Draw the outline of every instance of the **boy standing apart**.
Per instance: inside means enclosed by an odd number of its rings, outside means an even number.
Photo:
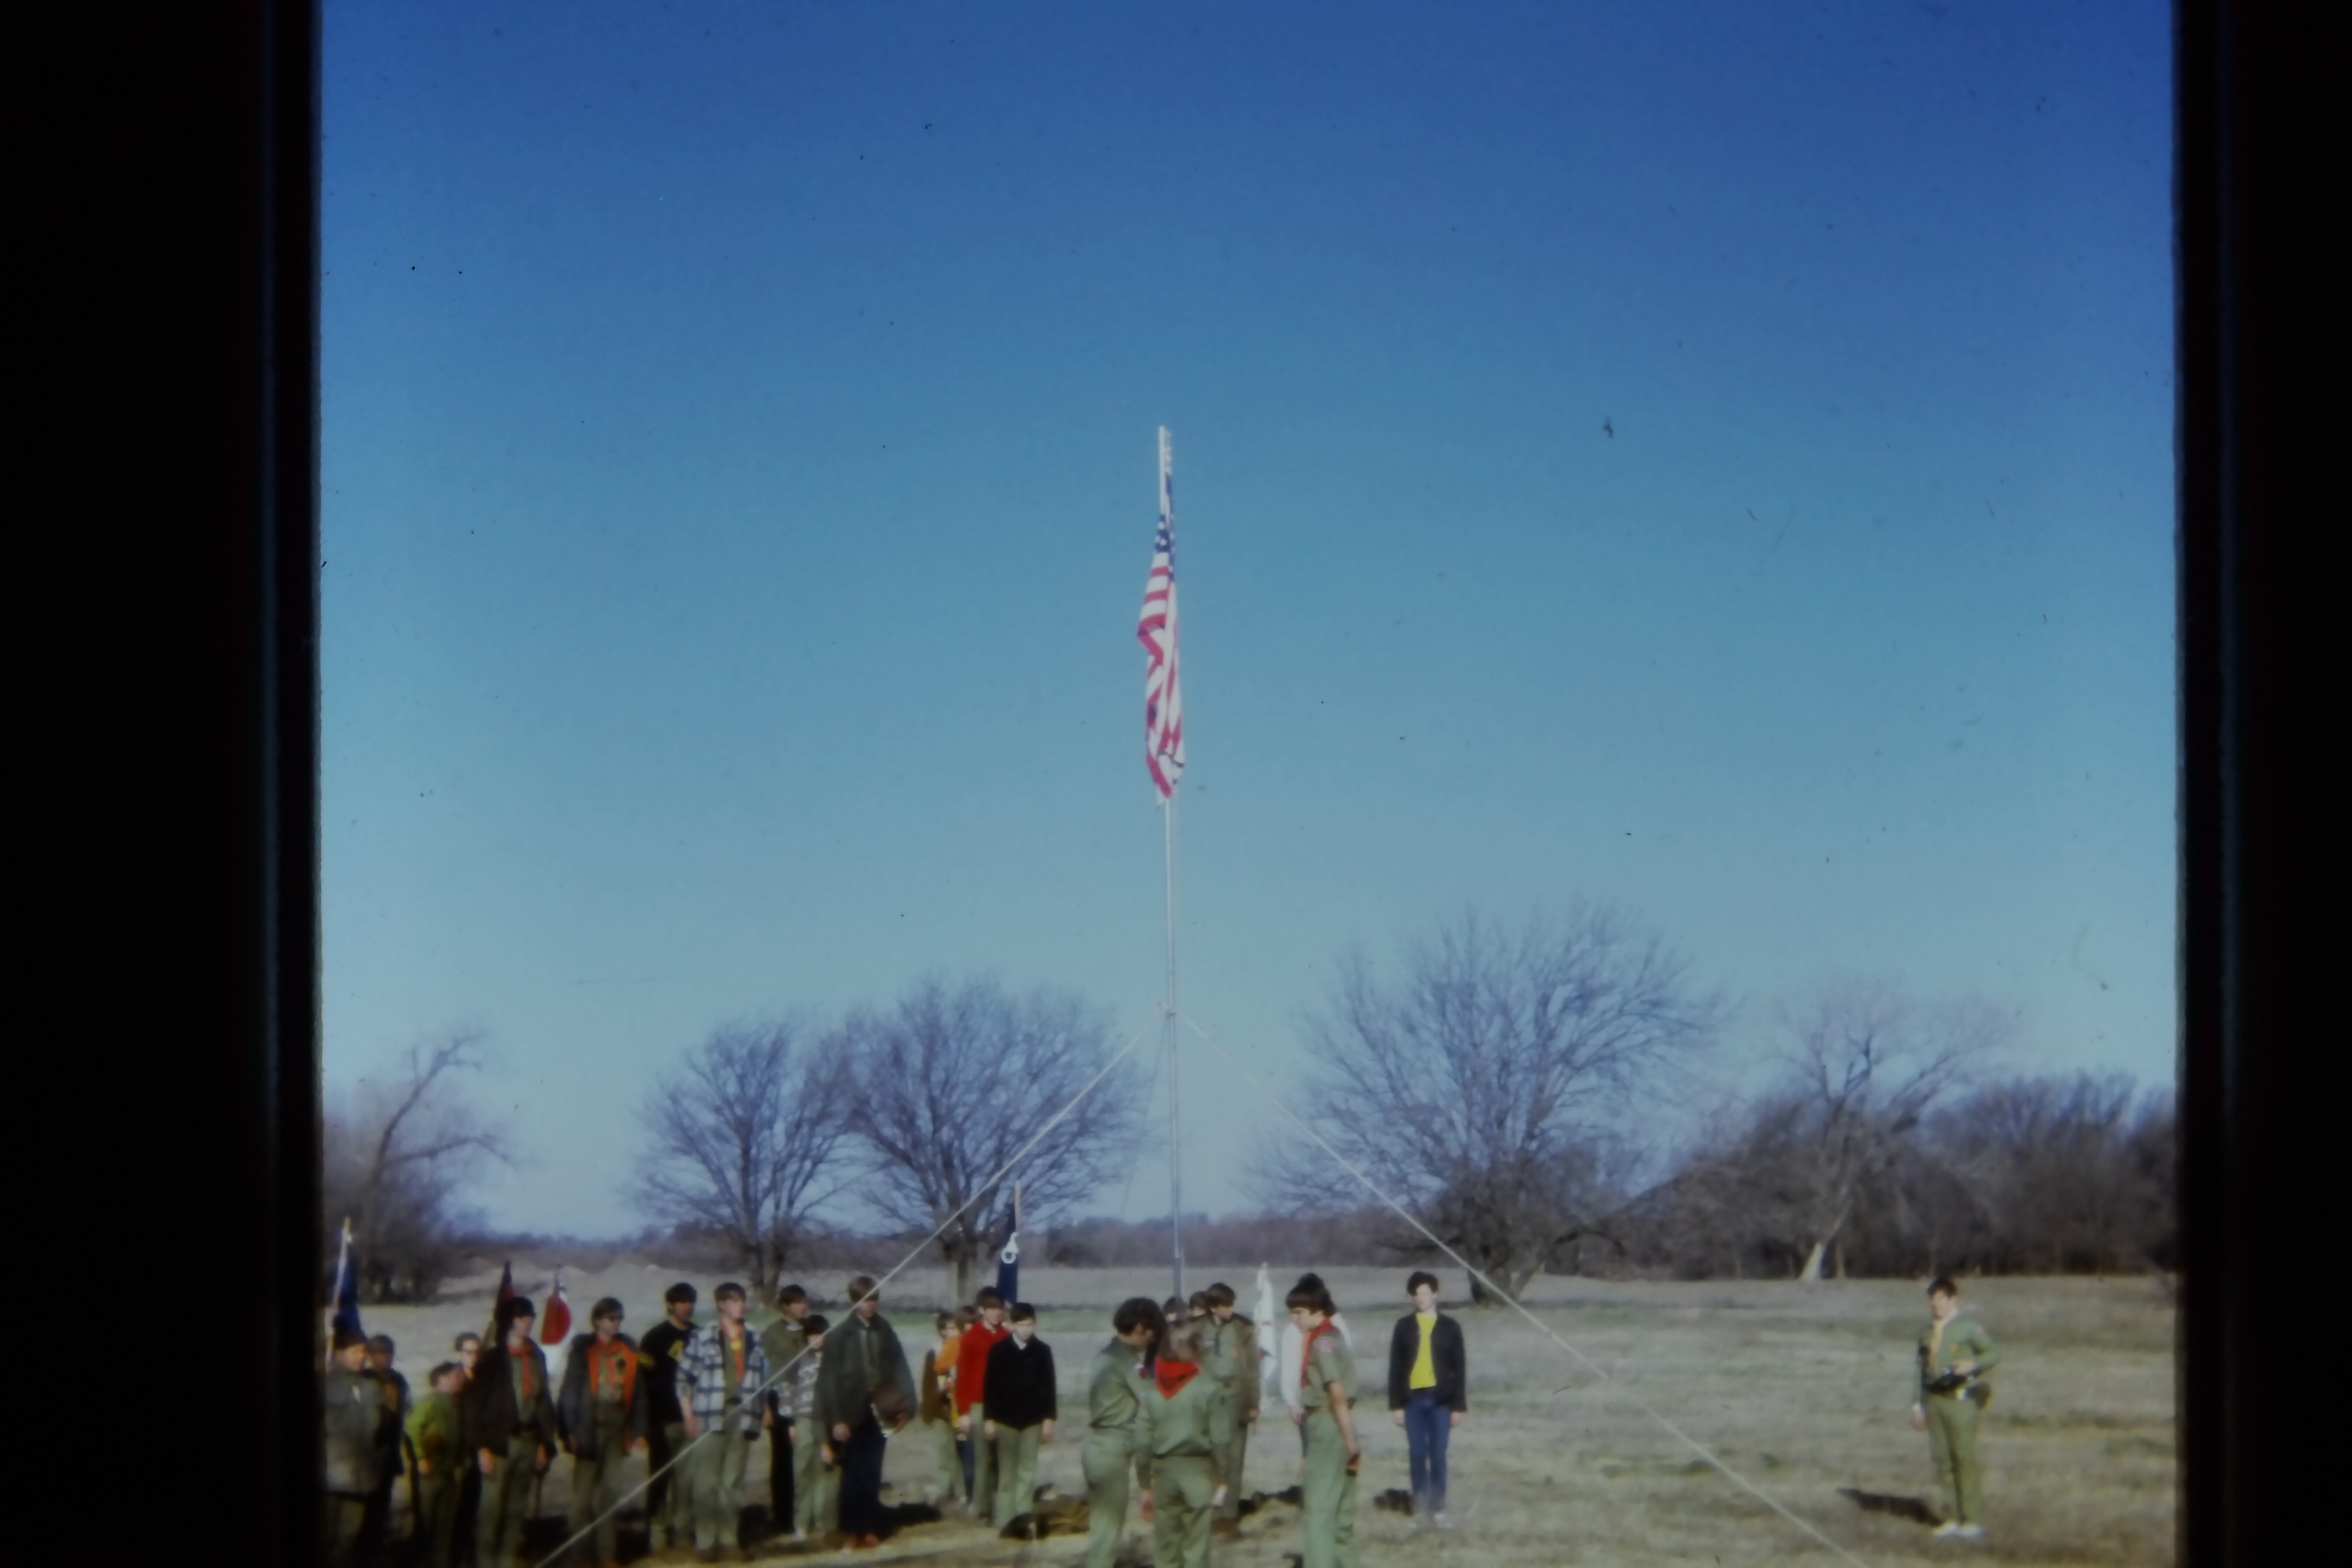
[[[840,1470],[840,1522],[854,1549],[870,1549],[880,1545],[881,1506],[879,1495],[887,1430],[896,1432],[912,1417],[917,1405],[912,1371],[893,1327],[880,1313],[878,1294],[871,1278],[861,1276],[851,1280],[845,1291],[853,1308],[844,1323],[832,1330],[814,1398],[814,1420],[834,1445]]]
[[[832,1449],[814,1416],[815,1392],[821,1373],[828,1321],[823,1315],[810,1315],[799,1322],[806,1349],[796,1365],[782,1376],[783,1403],[790,1418],[784,1440],[792,1454],[793,1512],[790,1520],[793,1542],[820,1542],[835,1528],[838,1473]]]
[[[1249,1429],[1259,1415],[1259,1354],[1255,1324],[1236,1313],[1236,1294],[1229,1285],[1216,1281],[1204,1291],[1212,1325],[1207,1372],[1217,1379],[1223,1397],[1222,1427],[1219,1436],[1218,1471],[1223,1494],[1215,1505],[1213,1529],[1223,1534],[1236,1532]]]
[[[1143,1509],[1145,1520],[1154,1525],[1154,1562],[1160,1568],[1208,1568],[1213,1489],[1213,1425],[1218,1396],[1210,1379],[1201,1376],[1204,1326],[1196,1322],[1169,1330],[1160,1342],[1150,1389],[1142,1396],[1137,1422],[1136,1454],[1139,1468],[1148,1468],[1152,1483]]]
[[[1324,1285],[1303,1280],[1287,1294],[1286,1304],[1301,1336],[1302,1425],[1307,1445],[1303,1487],[1302,1568],[1358,1568],[1359,1557],[1354,1538],[1358,1474],[1361,1455],[1350,1409],[1355,1376],[1351,1355],[1332,1322],[1337,1309]]]
[[[1441,1531],[1452,1529],[1446,1511],[1448,1441],[1452,1428],[1460,1425],[1466,1415],[1466,1365],[1459,1322],[1438,1310],[1436,1276],[1417,1270],[1407,1280],[1412,1310],[1397,1321],[1391,1335],[1388,1379],[1388,1404],[1393,1423],[1404,1428],[1408,1436],[1410,1482],[1414,1503],[1415,1531],[1433,1524]]]
[[[357,1561],[369,1500],[375,1489],[378,1453],[376,1434],[383,1405],[377,1384],[364,1376],[368,1348],[364,1338],[339,1326],[333,1332],[332,1353],[322,1397],[325,1508],[322,1521],[324,1542],[323,1560],[336,1568],[346,1568]]]
[[[618,1524],[615,1511],[621,1490],[622,1468],[630,1451],[645,1436],[646,1403],[638,1385],[639,1364],[637,1346],[619,1330],[625,1314],[620,1300],[608,1297],[595,1302],[591,1313],[592,1332],[572,1339],[557,1408],[565,1449],[574,1457],[570,1527],[575,1535],[595,1523],[595,1562],[609,1568],[617,1563]]]
[[[1136,1431],[1144,1399],[1153,1392],[1145,1377],[1145,1358],[1165,1330],[1164,1315],[1148,1298],[1132,1298],[1122,1303],[1113,1315],[1114,1338],[1093,1359],[1087,1372],[1088,1428],[1081,1460],[1088,1507],[1088,1540],[1085,1568],[1114,1568],[1123,1531],[1129,1499],[1130,1464],[1136,1468],[1137,1481],[1149,1492],[1153,1480],[1150,1453]]]
[[[750,1447],[771,1418],[758,1393],[767,1378],[767,1365],[758,1340],[745,1324],[746,1295],[741,1284],[727,1280],[714,1290],[718,1319],[695,1331],[679,1359],[677,1384],[688,1443],[696,1445],[687,1463],[695,1475],[691,1488],[695,1542],[702,1562],[719,1562],[723,1549],[742,1558],[738,1540],[742,1479]]]
[[[993,1448],[998,1488],[992,1521],[1000,1529],[1033,1509],[1039,1442],[1052,1443],[1057,1404],[1055,1369],[1051,1347],[1035,1336],[1036,1314],[1030,1303],[1015,1302],[1009,1311],[1010,1335],[992,1347],[988,1357],[983,1409],[986,1438]]]
[[[428,1380],[428,1393],[416,1403],[406,1426],[406,1438],[415,1459],[417,1503],[424,1563],[426,1568],[452,1568],[454,1530],[467,1451],[457,1398],[464,1382],[464,1369],[456,1362],[444,1362],[433,1368]]]
[[[795,1458],[791,1434],[792,1414],[786,1406],[786,1392],[799,1369],[795,1361],[806,1348],[804,1323],[811,1308],[804,1289],[795,1283],[786,1285],[776,1297],[780,1316],[761,1332],[761,1348],[769,1367],[769,1376],[779,1380],[780,1386],[771,1388],[764,1396],[774,1421],[769,1432],[770,1453],[771,1517],[778,1529],[795,1516]]]
[[[1976,1540],[1983,1535],[1984,1500],[1975,1445],[1980,1412],[1990,1397],[1990,1387],[1980,1380],[2000,1362],[1999,1349],[1980,1324],[1958,1315],[1958,1286],[1949,1277],[1938,1277],[1928,1288],[1931,1321],[1918,1335],[1912,1425],[1927,1431],[1944,1499],[1947,1518],[1932,1533]]]
[[[657,1522],[662,1528],[666,1543],[676,1547],[692,1531],[689,1466],[670,1464],[686,1444],[684,1416],[675,1380],[685,1346],[693,1332],[698,1293],[692,1284],[679,1280],[665,1291],[665,1320],[646,1332],[639,1347],[640,1363],[647,1382],[649,1468],[654,1472],[647,1500],[648,1531]]]
[[[993,1346],[1008,1336],[1004,1322],[1005,1302],[992,1287],[979,1291],[974,1300],[980,1321],[965,1331],[960,1341],[956,1376],[952,1394],[958,1438],[968,1445],[974,1460],[968,1501],[975,1518],[992,1515],[997,1486],[992,1446],[971,1429],[978,1418],[973,1410],[984,1401],[987,1359]]]
[[[510,1297],[502,1309],[505,1319],[498,1343],[481,1354],[467,1403],[467,1443],[483,1479],[476,1525],[477,1568],[514,1568],[526,1527],[534,1479],[550,1464],[558,1436],[544,1354],[530,1337],[537,1313],[529,1297]]]

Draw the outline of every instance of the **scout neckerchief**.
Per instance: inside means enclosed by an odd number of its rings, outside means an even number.
[[[1306,1332],[1301,1348],[1301,1370],[1299,1384],[1302,1388],[1308,1386],[1310,1379],[1310,1363],[1317,1340],[1324,1335],[1336,1332],[1331,1318],[1327,1315],[1322,1322]]]
[[[1165,1398],[1173,1399],[1201,1370],[1200,1363],[1162,1360],[1158,1361],[1154,1375],[1156,1384]]]
[[[1935,1369],[1944,1331],[1949,1322],[1957,1320],[1957,1312],[1951,1320],[1931,1318],[1931,1326],[1927,1347],[1927,1361],[1931,1373]]]
[[[515,1385],[519,1415],[528,1417],[538,1391],[535,1377],[535,1359],[527,1342],[520,1352],[509,1348],[509,1354],[515,1366]]]
[[[726,1403],[731,1405],[740,1402],[749,1336],[748,1331],[738,1325],[736,1333],[730,1338],[727,1331],[727,1326],[723,1322],[720,1327],[722,1344],[729,1353],[732,1370],[732,1376],[727,1389]]]
[[[600,1402],[615,1400],[625,1406],[632,1399],[634,1378],[638,1362],[636,1354],[616,1336],[608,1345],[602,1341],[592,1342],[589,1351],[592,1385]],[[617,1393],[612,1391],[616,1382]]]

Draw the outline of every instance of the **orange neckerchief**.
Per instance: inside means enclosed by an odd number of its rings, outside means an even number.
[[[728,1340],[723,1326],[721,1330],[722,1339],[730,1352],[733,1371],[733,1386],[739,1389],[743,1380],[744,1363],[749,1335],[747,1331],[739,1333],[735,1338]]]
[[[1160,1359],[1156,1364],[1154,1377],[1157,1385],[1165,1398],[1173,1399],[1201,1370],[1199,1363],[1180,1362]]]
[[[1336,1332],[1331,1318],[1327,1315],[1322,1323],[1306,1332],[1302,1344],[1300,1386],[1304,1388],[1309,1385],[1311,1359],[1316,1341],[1324,1334]]]
[[[509,1356],[517,1363],[519,1369],[519,1403],[528,1405],[537,1393],[535,1378],[535,1359],[530,1352],[530,1348],[527,1343],[519,1353],[509,1349]]]
[[[601,1387],[604,1371],[607,1363],[617,1361],[622,1404],[626,1406],[633,1398],[634,1377],[637,1365],[636,1354],[616,1336],[609,1344],[593,1339],[589,1348],[590,1363],[590,1381],[592,1392]]]

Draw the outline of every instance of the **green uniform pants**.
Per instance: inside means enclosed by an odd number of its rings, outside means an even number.
[[[999,1424],[992,1445],[996,1490],[992,1520],[998,1529],[1033,1510],[1040,1433],[1038,1426],[1014,1429]]]
[[[1307,1444],[1302,1504],[1302,1568],[1358,1568],[1360,1559],[1355,1540],[1355,1521],[1358,1509],[1357,1478],[1347,1471],[1347,1444],[1335,1415],[1328,1408],[1309,1409],[1304,1424]]]
[[[803,1436],[793,1450],[794,1514],[791,1526],[816,1542],[836,1530],[840,1472],[838,1464],[828,1466],[822,1459],[822,1446],[825,1436],[810,1421],[797,1422],[795,1429]]]
[[[462,1489],[460,1478],[442,1474],[418,1478],[415,1482],[425,1568],[453,1568],[456,1519]]]
[[[941,1473],[940,1498],[942,1501],[965,1497],[966,1490],[961,1459],[956,1442],[952,1420],[931,1423],[937,1458]]]
[[[536,1434],[527,1433],[509,1437],[505,1455],[497,1460],[495,1473],[483,1479],[477,1516],[476,1542],[476,1568],[515,1568],[527,1527],[537,1468],[538,1443]]]
[[[1213,1459],[1206,1456],[1175,1455],[1154,1459],[1154,1563],[1157,1568],[1208,1568],[1212,1516],[1210,1502],[1215,1485]]]
[[[751,1444],[737,1430],[733,1419],[723,1419],[714,1425],[719,1428],[697,1444],[687,1461],[693,1473],[690,1484],[695,1545],[699,1552],[738,1544],[742,1481]]]
[[[1082,1448],[1082,1471],[1086,1484],[1088,1510],[1088,1542],[1085,1562],[1087,1568],[1114,1568],[1124,1529],[1129,1499],[1132,1443],[1130,1434],[1119,1431],[1092,1431]]]
[[[658,1519],[648,1519],[649,1542],[653,1524],[660,1524],[668,1545],[681,1545],[691,1533],[693,1516],[691,1500],[696,1455],[684,1453],[688,1441],[682,1423],[666,1423],[663,1427],[665,1455],[672,1463],[666,1475]]]
[[[1218,1455],[1218,1474],[1228,1489],[1225,1501],[1215,1508],[1215,1516],[1221,1519],[1237,1519],[1244,1489],[1244,1467],[1250,1426],[1236,1417],[1230,1424]]]
[[[360,1493],[327,1493],[324,1498],[320,1522],[323,1545],[320,1561],[333,1568],[349,1568],[356,1563],[367,1510],[367,1496]]]
[[[1000,1527],[1004,1521],[993,1520],[997,1488],[994,1447],[984,1436],[984,1427],[979,1406],[971,1411],[971,1439],[975,1458],[971,1503],[976,1517],[990,1519]]]
[[[624,1411],[616,1405],[601,1406],[593,1413],[593,1458],[574,1458],[569,1519],[570,1532],[576,1535],[594,1523],[593,1539],[583,1546],[593,1546],[594,1562],[608,1563],[618,1561],[617,1506],[623,1488],[624,1447],[628,1436]]]
[[[1969,1526],[1985,1522],[1981,1472],[1977,1459],[1976,1440],[1980,1410],[1974,1401],[1952,1395],[1929,1394],[1923,1403],[1933,1458],[1943,1493],[1946,1517]]]

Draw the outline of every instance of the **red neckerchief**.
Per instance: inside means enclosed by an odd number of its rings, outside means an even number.
[[[1322,1323],[1307,1331],[1302,1344],[1300,1386],[1304,1388],[1308,1386],[1310,1379],[1309,1366],[1316,1341],[1323,1335],[1336,1331],[1330,1318],[1327,1315]]]
[[[520,1353],[509,1349],[509,1354],[518,1361],[520,1368],[520,1401],[527,1405],[537,1393],[534,1359],[530,1353],[530,1348],[527,1342]]]
[[[1154,1381],[1165,1398],[1173,1399],[1201,1370],[1199,1363],[1162,1360],[1158,1360],[1154,1372]]]

